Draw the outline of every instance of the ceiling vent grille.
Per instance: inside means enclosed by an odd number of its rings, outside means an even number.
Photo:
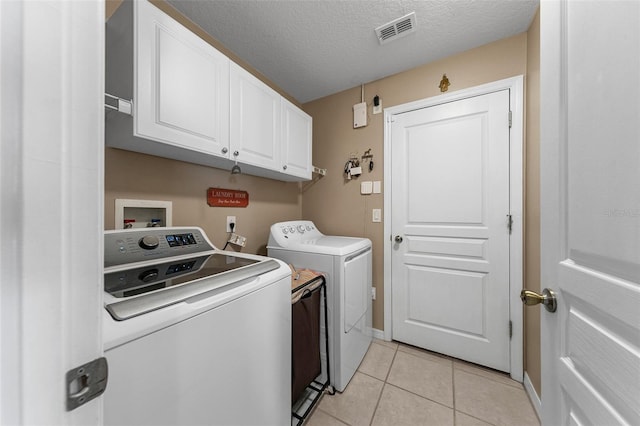
[[[405,36],[416,31],[416,17],[415,12],[411,12],[411,13],[380,26],[375,29],[376,34],[381,45],[389,42]]]

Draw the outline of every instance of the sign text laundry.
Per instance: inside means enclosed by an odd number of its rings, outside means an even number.
[[[209,188],[207,192],[207,201],[209,206],[216,207],[247,207],[249,203],[249,195],[247,191],[218,188]]]

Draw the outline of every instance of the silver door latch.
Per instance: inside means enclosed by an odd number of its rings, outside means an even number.
[[[67,411],[71,411],[91,400],[101,395],[106,389],[108,378],[108,365],[105,357],[101,357],[83,365],[75,368],[66,373],[67,398]]]

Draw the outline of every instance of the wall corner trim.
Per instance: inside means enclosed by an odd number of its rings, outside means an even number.
[[[534,387],[526,371],[524,373],[524,379],[523,384],[526,392],[537,415],[540,421],[541,415],[541,400]]]

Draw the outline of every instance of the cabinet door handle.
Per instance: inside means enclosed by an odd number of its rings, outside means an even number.
[[[224,147],[222,149],[222,153],[225,154],[228,152],[228,148]]]
[[[287,165],[283,165],[283,170],[286,170],[287,169]]]
[[[237,151],[234,151],[233,155],[237,157],[238,155],[239,157],[239,151],[235,150]]]

